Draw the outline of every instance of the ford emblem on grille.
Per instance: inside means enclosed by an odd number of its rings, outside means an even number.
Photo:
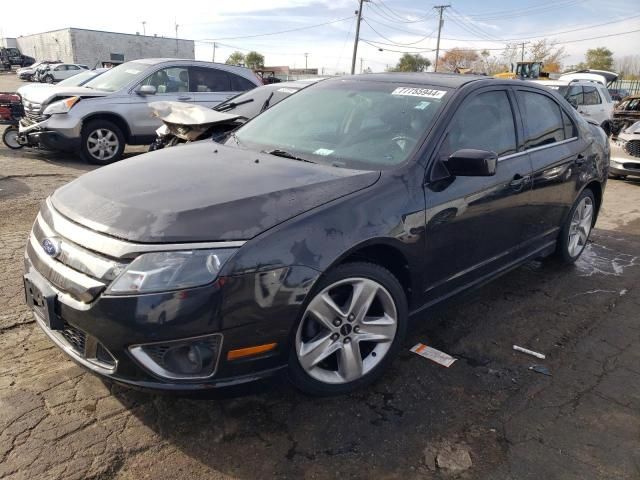
[[[54,258],[58,256],[61,252],[61,248],[60,241],[54,238],[46,238],[42,240],[41,244],[45,253]]]

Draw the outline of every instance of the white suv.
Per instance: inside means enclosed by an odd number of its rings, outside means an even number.
[[[51,84],[71,77],[81,72],[88,70],[88,66],[77,64],[59,63],[61,64],[54,64],[50,65],[47,72],[41,77],[41,81]]]
[[[611,123],[613,118],[614,104],[605,85],[595,80],[577,79],[561,78],[557,80],[536,80],[535,82],[556,90],[572,104],[582,116],[589,120],[596,122],[601,126],[608,136],[611,132]]]

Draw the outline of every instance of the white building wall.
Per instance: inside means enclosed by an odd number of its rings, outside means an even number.
[[[112,60],[111,54],[120,54],[124,56],[124,62],[142,58],[162,58],[166,57],[190,59],[195,59],[194,41],[190,40],[108,32],[70,28],[66,29],[19,37],[17,41],[18,47],[23,54],[33,57],[37,60],[60,60],[64,62],[85,64],[91,68],[95,66]]]
[[[73,62],[73,53],[72,49],[70,29],[63,29],[55,31],[18,37],[17,40],[18,47],[23,55],[27,55],[39,60],[60,60],[64,62]]]
[[[187,40],[129,34],[124,34],[78,29],[71,28],[71,36],[74,54],[74,61],[92,67],[97,63],[107,62],[111,61],[111,54],[119,54],[124,55],[124,62],[142,58],[158,58],[167,57],[189,59],[195,59],[194,42],[191,40]]]
[[[17,48],[17,42],[15,38],[5,37],[1,38],[0,39],[0,47],[9,48]]]

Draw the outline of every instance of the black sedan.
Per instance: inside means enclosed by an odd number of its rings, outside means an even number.
[[[403,344],[409,316],[470,287],[477,286],[533,258],[555,255],[567,264],[575,261],[584,249],[600,208],[609,165],[608,143],[603,131],[586,123],[564,99],[548,89],[524,82],[439,74],[376,74],[338,78],[318,83],[286,99],[242,126],[222,146],[208,141],[143,155],[89,173],[54,192],[39,214],[27,245],[25,284],[27,300],[44,332],[76,362],[114,381],[140,387],[175,390],[202,389],[252,381],[284,370],[299,389],[318,395],[346,393],[379,377]]]

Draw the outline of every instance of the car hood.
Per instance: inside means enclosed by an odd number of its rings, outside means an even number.
[[[380,176],[380,172],[353,170],[303,162],[203,141],[188,145],[169,148],[131,158],[91,172],[58,189],[51,198],[54,207],[62,214],[77,223],[118,238],[144,243],[247,240],[284,221],[311,209],[374,184]]]
[[[54,99],[61,99],[74,96],[87,97],[102,97],[110,94],[112,92],[97,90],[79,86],[72,87],[68,86],[63,86],[32,84],[23,86],[18,89],[18,93],[26,100],[32,103],[45,104]]]
[[[170,101],[149,102],[149,107],[152,114],[164,122],[179,125],[188,125],[192,126],[201,125],[227,123],[232,122],[241,117],[237,115],[219,112],[203,106],[191,103]]]

